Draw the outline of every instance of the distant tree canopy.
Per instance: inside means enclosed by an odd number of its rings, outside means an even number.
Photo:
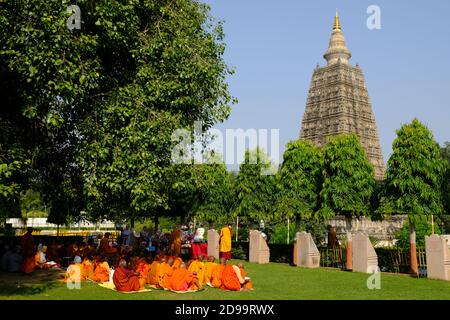
[[[443,213],[442,196],[441,188],[442,186],[442,176],[444,172],[444,163],[441,157],[440,149],[430,130],[415,118],[411,123],[403,125],[397,132],[397,137],[393,144],[393,152],[388,162],[387,169],[386,178],[381,196],[379,211],[385,214],[406,214],[410,216],[411,221],[418,219],[426,219],[433,214],[438,215]]]
[[[87,209],[93,219],[132,217],[152,214],[157,210],[170,210],[165,178],[169,166],[172,146],[171,133],[177,128],[192,127],[194,121],[202,121],[205,129],[227,118],[234,99],[229,93],[226,78],[232,71],[223,60],[224,49],[222,24],[211,17],[208,6],[193,0],[170,0],[119,3],[102,0],[96,1],[81,0],[76,3],[81,9],[81,30],[69,30],[65,24],[71,13],[66,12],[71,1],[51,0],[33,3],[2,2],[0,21],[0,88],[2,135],[0,142],[0,203],[3,211],[8,211],[6,201],[14,202],[20,191],[31,185],[40,190],[51,207],[50,220],[58,223],[80,217],[80,211]],[[15,172],[24,174],[23,179],[10,179]]]
[[[444,172],[442,180],[442,196],[444,208],[444,212],[446,215],[450,215],[450,142],[445,142],[444,146],[441,149],[441,153],[444,164]]]

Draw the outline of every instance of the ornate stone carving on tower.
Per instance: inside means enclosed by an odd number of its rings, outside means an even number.
[[[368,159],[375,169],[375,179],[380,180],[384,179],[385,169],[375,120],[363,73],[359,65],[353,66],[349,64],[351,53],[347,48],[340,24],[338,14],[336,13],[333,30],[328,49],[324,55],[328,65],[321,67],[317,66],[313,74],[301,128],[300,138],[310,140],[321,146],[327,143],[328,137],[344,133],[356,133],[366,153]]]

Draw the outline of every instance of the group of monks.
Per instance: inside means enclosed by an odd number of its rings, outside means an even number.
[[[142,290],[147,285],[153,288],[181,292],[202,290],[205,285],[226,290],[239,291],[252,289],[252,284],[249,278],[247,278],[242,264],[232,265],[227,265],[227,259],[221,258],[219,263],[215,263],[215,258],[211,256],[205,262],[203,255],[199,255],[196,259],[191,260],[186,263],[179,257],[175,256],[157,255],[151,262],[149,258],[139,257],[133,257],[127,260],[125,257],[119,257],[116,261],[112,280],[115,286],[116,290],[125,292],[138,291]],[[75,259],[74,263],[68,270],[67,280],[69,278],[75,267],[79,267],[80,280],[90,280],[98,282],[109,282],[110,269],[108,263],[98,255],[96,260],[92,261],[85,257],[81,262],[81,258]]]
[[[140,291],[146,284],[154,288],[163,289],[174,291],[193,291],[202,290],[204,285],[233,291],[248,290],[252,288],[252,284],[249,278],[246,277],[243,265],[241,263],[237,265],[226,265],[226,258],[221,258],[219,264],[214,262],[215,258],[210,256],[205,263],[204,256],[200,254],[197,258],[185,263],[180,257],[174,256],[157,255],[151,264],[146,258],[137,258],[138,260],[128,264],[135,269],[126,268],[126,262],[122,259],[120,263],[121,267],[115,270],[113,278],[114,283],[118,291]]]

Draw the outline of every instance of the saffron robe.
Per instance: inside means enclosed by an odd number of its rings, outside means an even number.
[[[221,229],[220,234],[220,247],[219,251],[222,252],[231,252],[231,243],[232,239],[231,238],[232,236],[231,231],[229,227],[225,227]]]
[[[178,256],[180,255],[181,251],[182,235],[182,231],[179,229],[177,228],[173,230],[171,234],[172,239],[171,242],[171,248],[170,248],[173,255]]]
[[[93,280],[97,282],[109,282],[109,278],[110,270],[108,263],[106,261],[101,263],[96,263],[93,276],[92,279]]]
[[[213,270],[211,277],[212,282],[210,283],[216,288],[220,288],[222,285],[222,274],[225,267],[224,265],[218,264]]]
[[[212,281],[212,275],[213,271],[217,266],[219,264],[212,262],[207,262],[206,261],[204,271],[205,269],[204,276],[204,283],[211,283]]]
[[[93,262],[88,259],[85,258],[81,264],[81,278],[82,280],[93,279],[94,273],[94,266]]]
[[[244,283],[244,279],[242,278],[240,270],[237,266],[233,265],[227,265],[224,269],[222,273],[222,286],[221,288],[233,291],[240,291],[243,283]]]
[[[116,290],[125,292],[138,291],[141,289],[141,285],[138,276],[135,276],[133,272],[122,267],[118,267],[117,269],[116,267],[113,277],[113,281],[116,288]]]
[[[195,260],[189,265],[188,270],[189,271],[195,274],[198,280],[199,285],[202,286],[204,282],[205,267],[204,263],[197,260]]]
[[[249,281],[244,284],[243,287],[244,288],[248,289],[252,289],[252,283],[250,279]],[[245,270],[242,268],[238,268],[240,269],[241,276],[245,281],[246,275]]]
[[[168,281],[167,287],[169,290],[180,291],[187,291],[193,287],[194,283],[194,275],[186,269],[184,268],[180,268],[175,270],[170,278],[170,281]]]
[[[147,275],[147,284],[152,285],[158,285],[158,280],[157,275],[158,277],[158,271],[160,266],[160,262],[158,261],[153,261],[153,262],[150,267],[150,269]]]
[[[34,240],[33,236],[29,233],[27,233],[21,237],[21,243],[23,256],[22,265],[22,271],[27,274],[29,274],[34,271],[35,265],[35,247]]]
[[[172,272],[173,274],[173,270],[172,268],[168,263],[164,262],[159,265],[159,266],[157,274],[158,284],[156,285],[160,288],[165,288],[166,286],[166,278],[171,276]]]

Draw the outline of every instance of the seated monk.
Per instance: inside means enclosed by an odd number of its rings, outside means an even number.
[[[94,273],[92,279],[93,281],[100,282],[109,282],[110,269],[108,264],[104,259],[103,257],[99,256],[96,257],[95,264]]]
[[[222,284],[221,288],[224,289],[234,291],[241,291],[245,285],[246,281],[242,276],[240,268],[236,265],[227,265],[224,269],[222,273]]]
[[[74,257],[78,255],[78,246],[75,242],[73,243],[72,243],[68,246],[67,251],[67,252],[70,257]]]
[[[185,263],[183,263],[175,270],[174,270],[169,282],[168,281],[167,287],[169,290],[178,291],[182,291],[197,290],[200,286],[197,279],[193,274],[194,273],[187,271]]]
[[[46,266],[46,261],[47,263],[46,257],[46,253],[47,247],[42,245],[43,244],[39,244],[37,253],[35,255],[35,266],[41,269],[44,269]]]
[[[139,278],[140,274],[127,269],[127,263],[123,258],[119,263],[118,269],[116,268],[113,276],[113,280],[116,290],[126,292],[138,291],[144,288],[144,282]]]
[[[147,278],[147,284],[155,286],[158,285],[158,273],[161,262],[160,262],[158,257],[155,257],[155,258],[150,266],[150,270],[148,271]]]
[[[227,261],[225,257],[221,257],[220,260],[220,264],[216,265],[216,266],[213,270],[211,276],[211,283],[213,287],[217,288],[221,288],[222,286],[222,273],[226,266],[226,261]]]
[[[87,244],[84,249],[83,254],[84,257],[93,257],[95,255],[96,251],[95,244],[94,245],[94,241],[92,238],[88,240]]]
[[[242,263],[238,263],[237,266],[239,267],[241,274],[242,278],[246,281],[245,282],[242,287],[244,290],[247,289],[252,289],[252,283],[249,277],[246,277],[246,273],[244,269],[244,265]]]
[[[197,260],[192,261],[187,270],[192,272],[197,276],[200,286],[202,286],[204,282],[204,273],[205,273],[203,260],[204,258],[202,254],[199,254],[197,258]]]
[[[212,274],[214,269],[218,264],[214,262],[215,260],[216,259],[212,256],[210,256],[209,255],[208,260],[205,264],[204,281],[205,284],[211,285],[212,279]]]
[[[82,262],[81,265],[81,276],[82,280],[92,279],[94,275],[94,264],[89,257],[85,257]]]
[[[171,277],[173,271],[172,267],[174,260],[170,257],[166,260],[165,256],[161,261],[162,262],[159,267],[158,270],[157,276],[158,282],[157,287],[160,288],[165,288],[167,284],[166,285],[167,278]]]
[[[174,258],[173,256],[174,262],[172,268],[175,270],[176,269],[180,267],[180,266],[183,262],[183,260],[179,257],[175,256]]]
[[[109,242],[109,240],[111,235],[108,231],[104,236],[100,242],[99,247],[99,253],[100,253],[107,256],[112,256],[116,254],[117,254],[117,249],[111,246]]]
[[[59,264],[61,263],[61,260],[59,252],[60,250],[58,245],[56,242],[56,240],[52,240],[52,241],[48,247],[47,250],[47,259],[50,261],[54,261]]]
[[[149,260],[145,258],[140,258],[135,269],[136,272],[140,273],[140,277],[146,281],[147,281],[148,273],[151,267],[151,265],[149,262]]]

